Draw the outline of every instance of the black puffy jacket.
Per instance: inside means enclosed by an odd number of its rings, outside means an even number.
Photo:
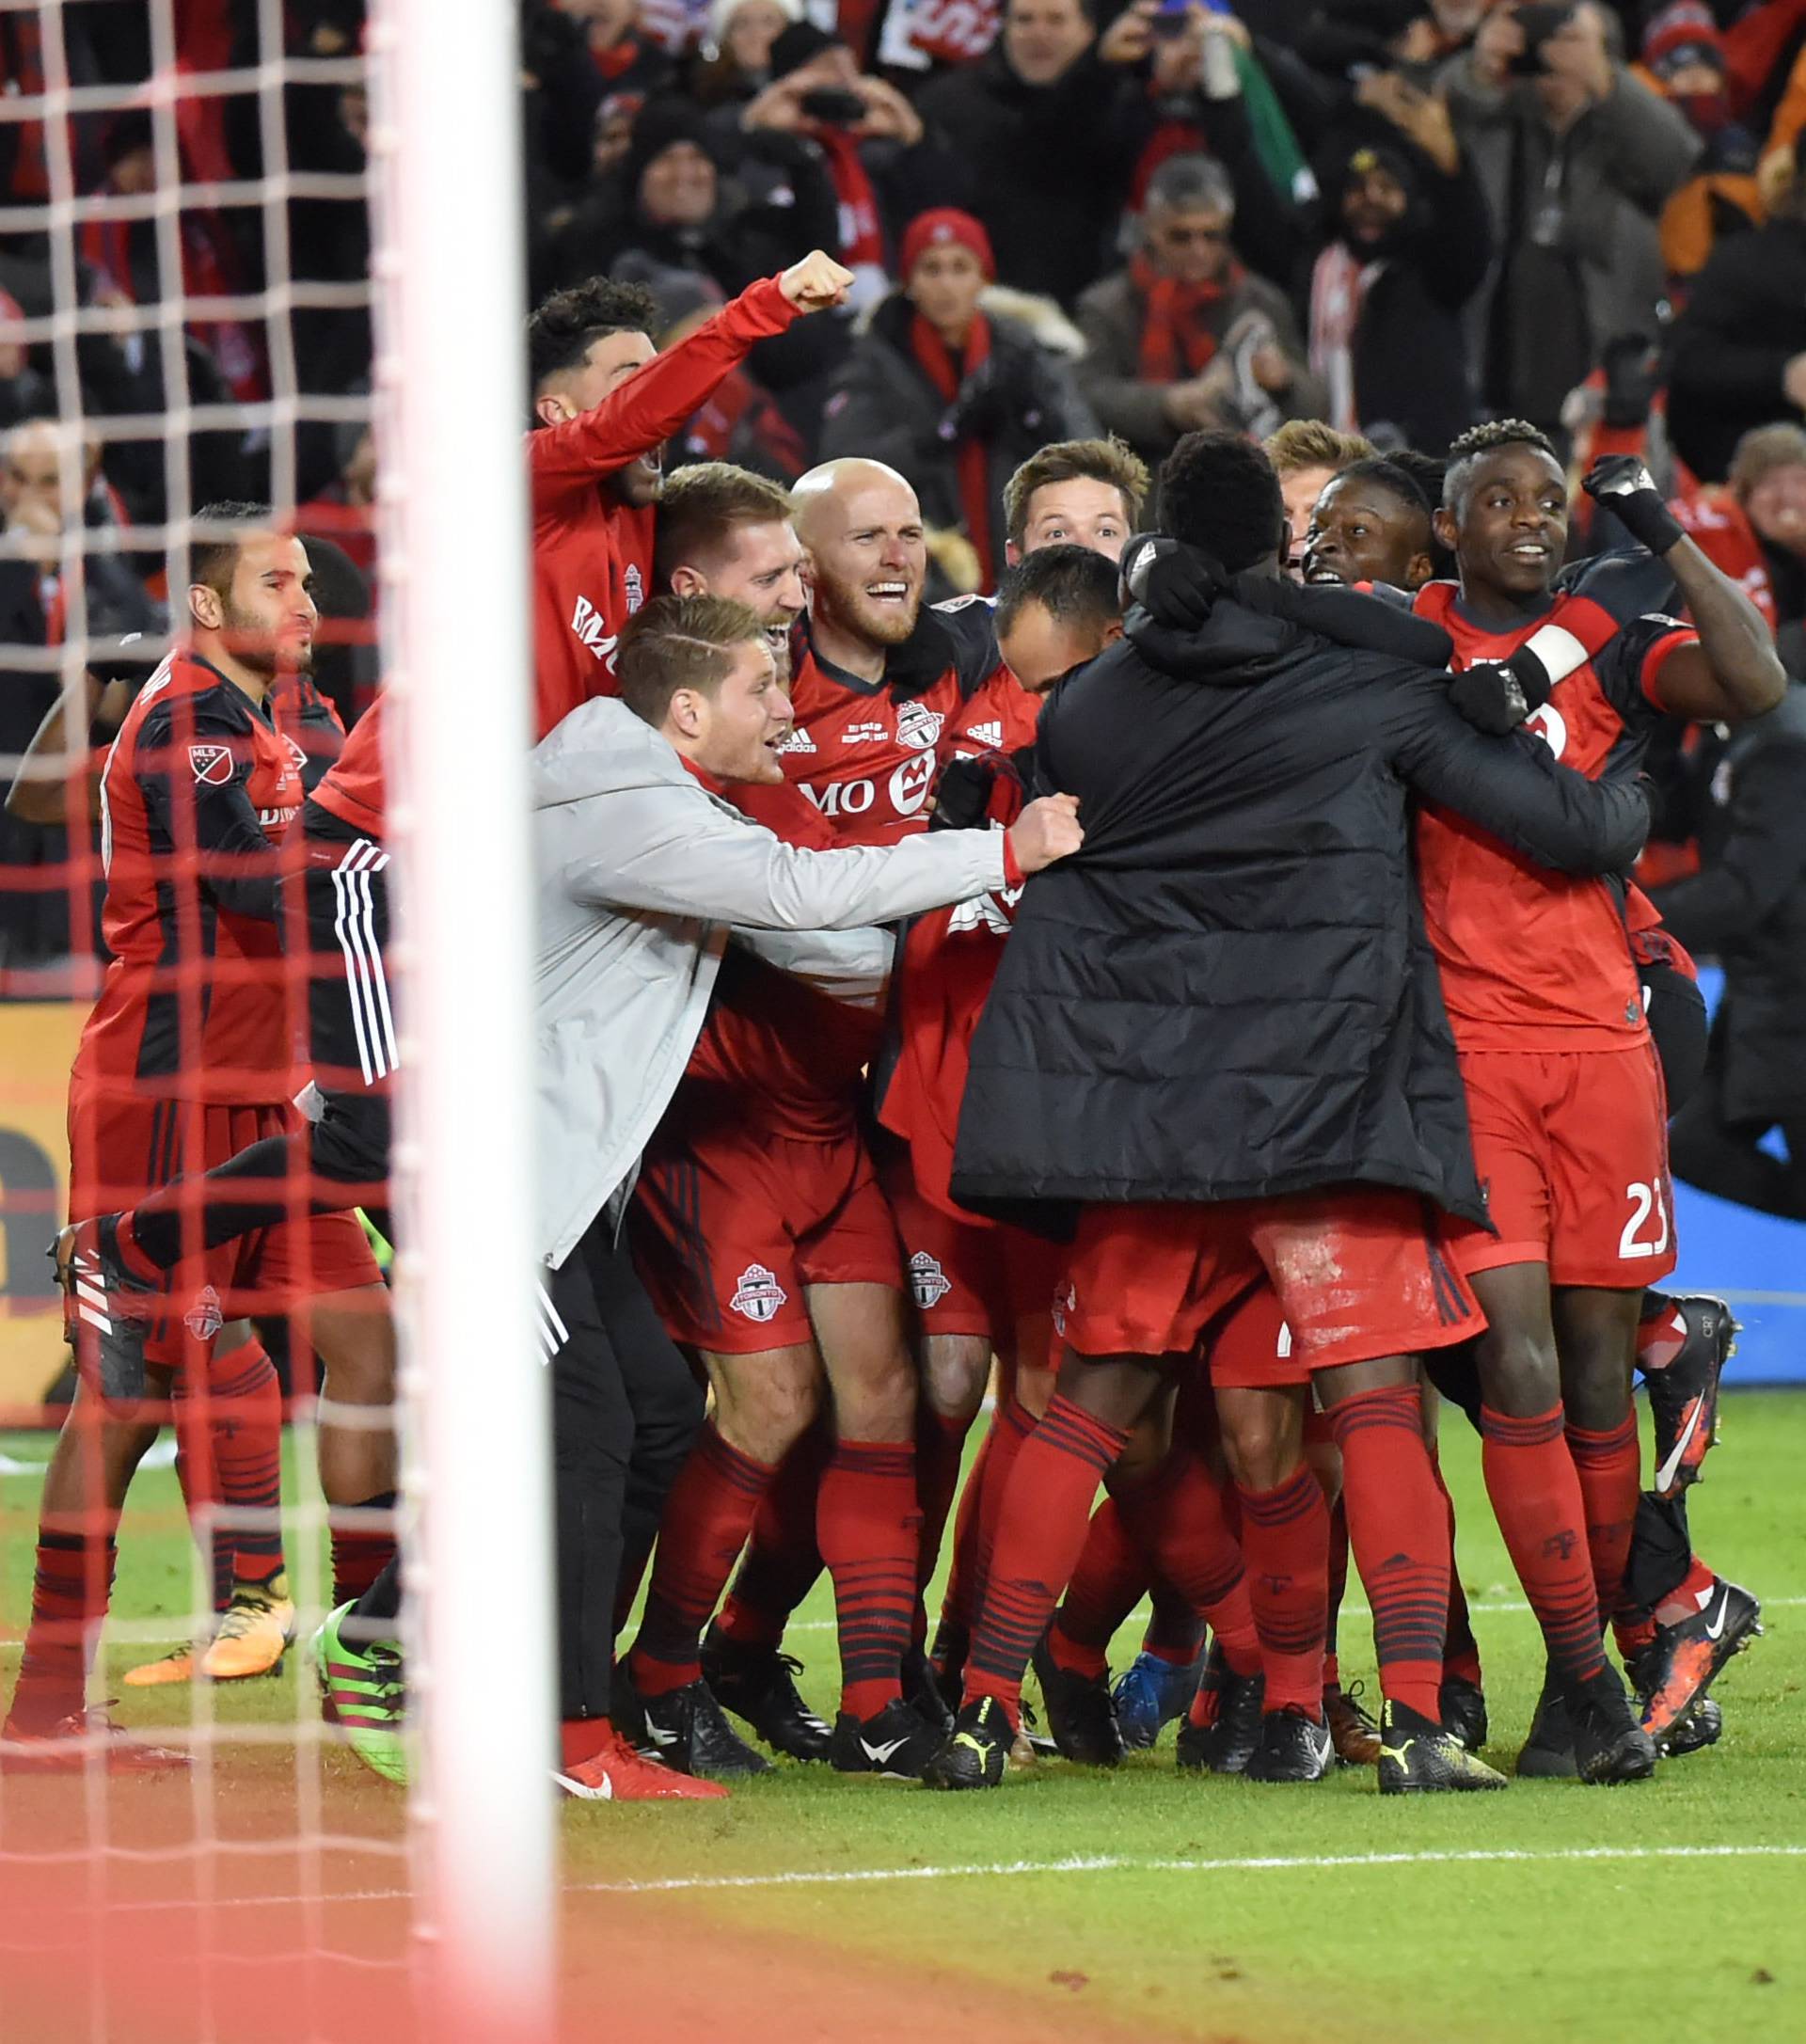
[[[1070,1201],[1228,1200],[1356,1181],[1416,1190],[1454,1213],[1483,1221],[1461,1081],[1412,870],[1411,792],[1466,815],[1541,864],[1589,873],[1622,867],[1641,845],[1648,805],[1634,784],[1590,784],[1522,733],[1502,740],[1473,732],[1447,702],[1445,676],[1343,646],[1224,601],[1199,633],[1176,635],[1132,610],[1127,639],[1061,684],[1039,719],[1037,780],[1080,797],[1084,849],[1029,881],[974,1043],[952,1180],[960,1201],[1057,1233],[1071,1222]]]

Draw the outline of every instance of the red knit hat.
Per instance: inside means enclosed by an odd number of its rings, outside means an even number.
[[[1642,61],[1660,78],[1689,62],[1705,62],[1723,71],[1726,62],[1722,38],[1711,10],[1699,0],[1675,0],[1654,14],[1645,31],[1642,46]]]
[[[977,259],[987,281],[994,281],[996,272],[993,250],[986,230],[980,221],[966,212],[953,208],[939,208],[923,213],[911,221],[903,234],[899,253],[899,273],[906,282],[919,261],[930,248],[955,245],[965,246]]]

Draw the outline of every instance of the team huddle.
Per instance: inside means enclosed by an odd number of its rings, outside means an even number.
[[[553,1396],[562,1791],[588,1799],[714,1798],[778,1755],[947,1788],[989,1788],[1046,1752],[1109,1767],[1177,1718],[1179,1766],[1286,1783],[1365,1765],[1384,1794],[1496,1789],[1481,1652],[1463,1599],[1436,1440],[1451,1402],[1480,1433],[1486,1494],[1546,1648],[1547,1678],[1516,1771],[1627,1783],[1721,1735],[1712,1681],[1760,1629],[1758,1603],[1693,1553],[1685,1498],[1710,1446],[1734,1324],[1722,1302],[1656,1290],[1676,1264],[1665,1125],[1703,1060],[1703,1009],[1688,961],[1630,877],[1650,824],[1642,756],[1664,722],[1738,722],[1779,701],[1784,678],[1762,617],[1683,531],[1637,460],[1602,461],[1585,480],[1596,552],[1570,563],[1568,477],[1545,436],[1510,420],[1475,428],[1433,460],[1295,421],[1268,442],[1187,434],[1158,478],[1113,440],[1049,444],[1011,476],[996,596],[927,603],[928,534],[905,476],[852,456],[780,485],[720,462],[660,474],[659,449],[755,342],[840,301],[850,276],[818,254],[751,290],[660,356],[643,291],[605,279],[554,295],[530,322],[537,721],[534,761],[540,1325]],[[319,1356],[333,1609],[311,1643],[326,1719],[378,1774],[406,1780],[391,1319],[360,1212],[386,1238],[394,1068],[380,703],[345,734],[308,681],[314,618],[306,546],[255,506],[200,514],[184,642],[142,688],[101,774],[109,969],[71,1082],[71,1223],[56,1244],[81,1383],[45,1487],[30,1630],[0,1750],[6,1768],[184,1767],[87,1704],[126,1485],[173,1401],[185,1491],[213,1529],[215,1627],[127,1680],[242,1679],[277,1665],[295,1629],[277,1518],[280,1398],[256,1319],[290,1315]],[[843,1687],[832,1725],[804,1703],[786,1628],[825,1569],[833,1588]],[[1380,1717],[1339,1682],[1336,1624],[1352,1554],[1372,1617]],[[1112,1687],[1106,1650],[1149,1596],[1142,1652]],[[1648,1485],[1631,1387],[1640,1374],[1656,1427]]]

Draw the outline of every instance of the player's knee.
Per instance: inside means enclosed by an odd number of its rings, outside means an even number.
[[[1222,1436],[1225,1458],[1236,1485],[1243,1490],[1260,1492],[1275,1489],[1289,1479],[1299,1461],[1298,1447],[1287,1430],[1251,1419],[1224,1430]]]
[[[923,1396],[935,1412],[945,1418],[970,1420],[980,1408],[990,1373],[991,1347],[988,1338],[968,1336],[931,1336],[923,1342]]]
[[[1482,1337],[1478,1355],[1484,1401],[1495,1410],[1516,1417],[1526,1417],[1545,1411],[1560,1400],[1562,1392],[1560,1365],[1552,1335],[1532,1330],[1493,1327]]]
[[[771,1466],[781,1461],[815,1420],[820,1409],[819,1379],[775,1378],[763,1382],[735,1382],[731,1387],[717,1380],[714,1422],[717,1432],[732,1447],[754,1460]]]
[[[874,1359],[855,1371],[843,1371],[832,1384],[836,1428],[843,1438],[868,1440],[904,1440],[913,1433],[917,1398],[917,1382],[909,1356],[900,1353],[881,1362]]]

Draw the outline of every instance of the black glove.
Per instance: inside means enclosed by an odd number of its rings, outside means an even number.
[[[1481,662],[1452,676],[1449,693],[1452,705],[1467,721],[1481,731],[1497,736],[1508,735],[1548,700],[1553,685],[1542,660],[1527,647],[1520,648],[1504,662]]]
[[[1196,629],[1208,623],[1217,599],[1228,592],[1228,580],[1219,563],[1208,554],[1169,538],[1148,535],[1131,542],[1121,557],[1121,584],[1124,607],[1138,603],[1159,626],[1177,630]]]
[[[1583,488],[1604,509],[1613,514],[1631,536],[1656,556],[1663,556],[1686,535],[1683,528],[1672,515],[1645,464],[1634,454],[1606,456],[1594,464],[1583,481]]]
[[[941,421],[937,432],[942,441],[994,437],[1017,421],[1031,425],[1038,423],[1038,412],[1035,409],[1020,366],[1006,350],[994,352],[966,377]]]
[[[997,774],[997,759],[993,758],[957,757],[943,768],[932,788],[933,806],[927,828],[931,831],[984,828],[988,821],[989,806]]]

